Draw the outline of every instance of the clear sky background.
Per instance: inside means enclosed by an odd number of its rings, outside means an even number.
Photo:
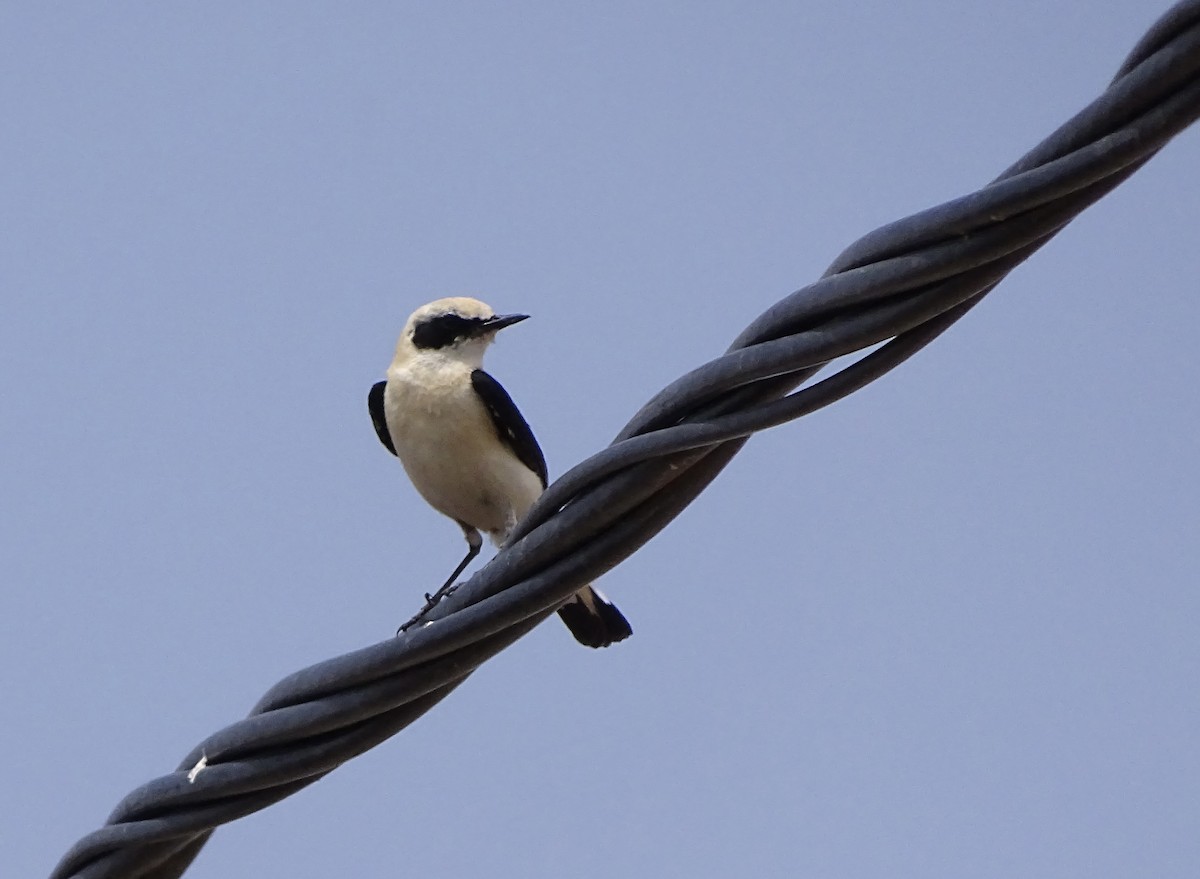
[[[269,685],[297,668],[388,637],[464,551],[459,529],[424,506],[373,433],[364,403],[410,310],[432,298],[465,293],[534,318],[504,334],[487,362],[527,414],[557,474],[605,444],[642,402],[674,377],[716,355],[760,310],[816,277],[844,246],[873,227],[979,187],[1098,94],[1166,2],[929,3],[409,3],[7,4],[0,8],[0,261],[4,301],[0,330],[0,683],[3,693],[0,873],[39,877],[134,786],[170,770],[201,738],[243,715]],[[829,409],[756,438],[684,516],[602,582],[635,626],[632,640],[599,653],[579,647],[555,621],[510,648],[413,727],[293,798],[217,832],[188,877],[1013,877],[1195,877],[1200,870],[1200,486],[1196,330],[1200,323],[1200,132],[1190,131],[1070,227],[941,339],[889,377]]]

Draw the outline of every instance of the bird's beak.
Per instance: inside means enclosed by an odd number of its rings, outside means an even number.
[[[499,330],[527,319],[530,315],[522,314],[510,314],[506,315],[495,315],[485,320],[484,325],[488,331],[499,331]]]

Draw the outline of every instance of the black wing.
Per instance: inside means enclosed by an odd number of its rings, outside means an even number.
[[[544,456],[528,424],[509,395],[500,383],[482,369],[475,369],[471,375],[472,385],[488,412],[502,442],[509,446],[521,462],[538,476],[544,489],[548,485],[547,468]]]
[[[371,418],[377,434],[381,442],[393,455],[397,454],[387,426],[385,413],[384,396],[387,382],[381,381],[372,386],[368,396],[368,406]]]

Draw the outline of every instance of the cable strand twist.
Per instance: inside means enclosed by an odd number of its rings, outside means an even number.
[[[888,373],[947,330],[1077,215],[1115,188],[1200,115],[1200,0],[1184,0],[1168,10],[1137,44],[1107,90],[985,188],[869,232],[841,253],[822,278],[773,304],[740,334],[725,354],[683,376],[648,401],[607,448],[573,468],[550,486],[496,557],[401,635],[294,673],[271,688],[246,718],[210,736],[185,757],[177,771],[144,784],[121,800],[104,827],[78,840],[55,868],[52,879],[172,879],[183,874],[216,827],[288,797],[409,725],[453,691],[473,670],[541,622],[580,586],[613,568],[659,532],[712,481],[754,432],[787,422],[828,405]],[[804,386],[825,364],[869,348],[875,349],[816,383]]]

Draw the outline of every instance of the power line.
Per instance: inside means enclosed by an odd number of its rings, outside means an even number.
[[[144,784],[121,801],[104,827],[84,837],[63,857],[52,877],[164,878],[181,876],[215,827],[287,797],[407,726],[445,697],[478,666],[533,628],[579,587],[615,566],[655,535],[705,488],[753,432],[811,413],[882,376],[940,335],[1080,212],[1115,188],[1200,115],[1200,0],[1184,0],[1168,11],[1140,41],[1105,92],[985,188],[875,230],[846,249],[821,279],[776,303],[742,332],[726,354],[674,381],[638,412],[611,446],[572,469],[549,487],[501,553],[422,618],[424,622],[398,637],[296,672],[270,689],[248,717],[209,737],[186,757],[176,772]],[[875,350],[819,381],[803,386],[826,362],[879,345]]]

